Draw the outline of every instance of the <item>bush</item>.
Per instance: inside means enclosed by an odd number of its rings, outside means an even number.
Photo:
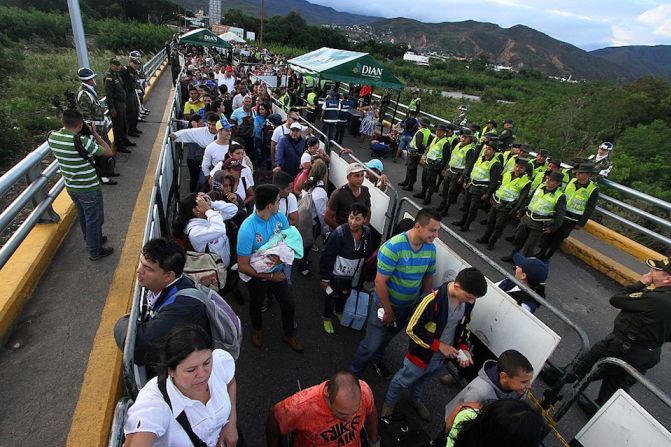
[[[172,38],[173,32],[170,28],[161,25],[145,24],[137,22],[125,22],[115,19],[107,19],[93,22],[91,29],[96,33],[95,43],[98,48],[111,50],[117,52],[126,53],[130,50],[140,50],[144,52],[155,52],[163,48],[166,42]]]

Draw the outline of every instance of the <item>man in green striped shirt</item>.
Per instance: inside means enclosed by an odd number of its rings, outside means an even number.
[[[366,335],[357,348],[349,369],[356,377],[361,377],[368,363],[372,362],[377,374],[386,379],[390,378],[391,374],[383,362],[383,357],[386,346],[397,333],[405,327],[419,297],[429,292],[432,286],[432,277],[436,270],[436,250],[433,242],[438,235],[441,215],[432,208],[424,208],[418,212],[413,228],[408,231],[392,237],[380,247],[377,257],[377,274],[375,280],[375,302],[369,315]]]
[[[64,110],[61,121],[63,128],[50,134],[47,142],[58,162],[65,184],[66,190],[75,204],[77,210],[78,220],[86,242],[86,250],[90,260],[95,261],[113,253],[113,247],[103,247],[105,240],[102,234],[102,226],[104,221],[103,200],[101,185],[93,164],[92,155],[109,157],[113,155],[109,146],[96,131],[96,127],[84,122],[81,114],[75,110]],[[80,134],[85,125],[90,129],[91,136]]]

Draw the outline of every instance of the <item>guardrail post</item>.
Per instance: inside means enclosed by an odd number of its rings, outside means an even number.
[[[42,176],[41,165],[39,161],[31,166],[25,175],[27,186],[31,184]],[[62,218],[54,211],[52,206],[49,206],[41,216],[40,215],[39,223],[58,223]],[[36,193],[31,200],[34,208],[37,208],[41,202],[47,198],[48,194],[47,186],[46,185]]]

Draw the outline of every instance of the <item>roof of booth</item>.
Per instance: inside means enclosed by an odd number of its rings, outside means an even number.
[[[355,84],[376,86],[384,88],[401,89],[403,84],[394,74],[368,53],[356,52],[324,47],[292,59],[287,62],[300,72],[314,75],[322,79],[344,82]]]
[[[180,35],[180,43],[196,45],[201,45],[210,47],[231,48],[230,43],[221,38],[206,28],[199,28]]]

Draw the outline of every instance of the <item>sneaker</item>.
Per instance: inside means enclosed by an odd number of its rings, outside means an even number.
[[[420,417],[422,419],[426,421],[430,421],[431,415],[431,414],[427,407],[420,401],[414,402],[416,401],[411,401],[410,403]]]
[[[260,330],[253,330],[252,336],[251,338],[252,344],[256,347],[261,347],[263,344],[263,332]]]
[[[331,319],[324,318],[323,321],[323,325],[324,331],[328,334],[332,334],[334,333],[334,329],[333,324]]]
[[[294,336],[282,336],[282,341],[286,343],[292,350],[296,352],[301,353],[305,350],[301,342]]]
[[[456,380],[454,378],[451,374],[448,373],[443,375],[439,379],[442,384],[450,386],[456,384]]]
[[[115,251],[112,247],[103,247],[99,252],[97,255],[91,256],[88,258],[92,261],[96,261],[106,257],[110,255]]]
[[[389,380],[391,377],[391,373],[387,367],[383,362],[378,362],[380,363],[373,363],[373,367],[377,375],[386,380]]]

